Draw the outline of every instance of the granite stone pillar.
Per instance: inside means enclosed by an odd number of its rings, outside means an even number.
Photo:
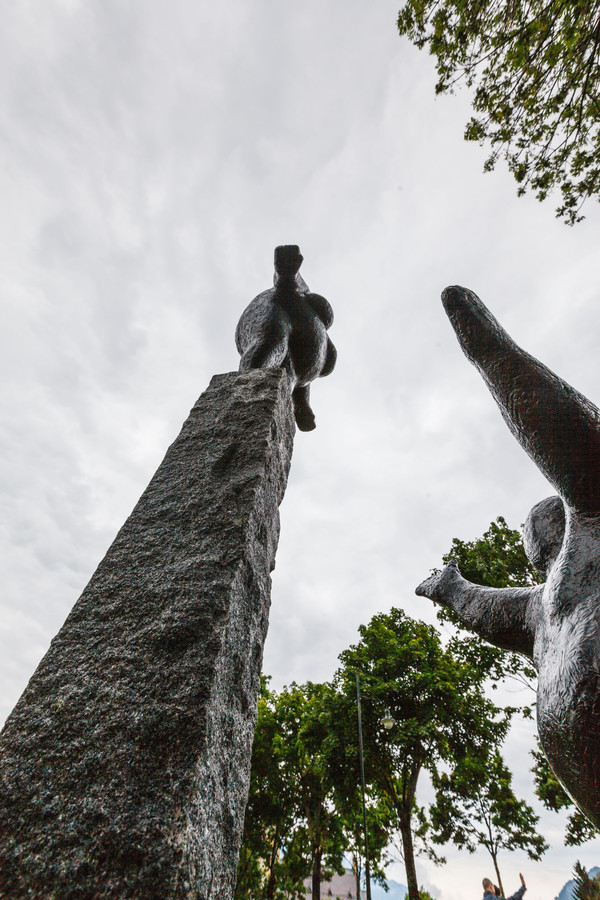
[[[280,368],[215,376],[193,409],[184,427],[34,674],[0,736],[0,896],[5,900],[227,900],[232,894],[247,791],[263,649],[270,602],[270,580],[279,534],[278,507],[284,494],[293,446],[294,422],[287,378]]]

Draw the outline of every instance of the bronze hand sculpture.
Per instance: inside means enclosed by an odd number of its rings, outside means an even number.
[[[525,548],[530,559],[546,578],[546,583],[529,588],[492,589],[475,585],[462,578],[455,562],[448,565],[443,572],[424,581],[416,591],[454,610],[465,624],[495,645],[524,654],[533,660],[539,675],[537,706],[538,729],[541,743],[557,777],[595,825],[600,828],[600,412],[592,403],[517,346],[474,293],[462,287],[449,287],[441,297],[464,352],[483,376],[510,430],[559,494],[536,505],[529,515],[524,532]]]
[[[308,431],[315,428],[315,418],[309,403],[309,385],[314,379],[330,374],[336,363],[336,350],[326,332],[333,322],[333,312],[327,300],[321,296],[310,292],[299,271],[303,258],[297,246],[288,245],[275,248],[275,268],[274,287],[260,294],[251,302],[242,315],[236,330],[236,345],[241,357],[239,371],[257,368],[282,367],[287,371],[291,389],[296,422],[299,430]]]

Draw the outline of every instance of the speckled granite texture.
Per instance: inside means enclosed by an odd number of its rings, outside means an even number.
[[[279,534],[278,508],[285,489],[293,445],[294,424],[287,380],[281,368],[215,376],[193,409],[180,434],[40,664],[0,736],[0,896],[5,900],[181,900],[226,900],[232,893],[249,776],[249,766],[270,600],[270,580]]]

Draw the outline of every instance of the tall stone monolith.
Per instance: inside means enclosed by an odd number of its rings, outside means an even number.
[[[261,667],[270,601],[270,580],[279,534],[278,507],[284,494],[292,451],[294,427],[288,380],[280,368],[216,376],[194,407],[181,432],[36,671],[0,735],[0,897],[9,900],[227,900],[232,894],[247,791]]]

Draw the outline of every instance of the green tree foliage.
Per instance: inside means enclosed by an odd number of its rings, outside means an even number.
[[[512,788],[512,777],[498,749],[494,748],[489,759],[484,762],[468,755],[451,773],[441,773],[435,777],[436,802],[430,811],[434,841],[441,843],[452,841],[457,847],[473,852],[481,845],[488,851],[492,859],[501,893],[504,894],[498,859],[500,850],[524,850],[532,860],[539,860],[549,846],[535,828],[539,818],[525,801],[516,797]]]
[[[328,771],[328,779],[333,789],[331,797],[342,831],[345,853],[351,860],[356,882],[357,896],[365,873],[365,854],[362,812],[362,801],[356,697],[345,695],[333,685],[328,685],[323,693],[320,713],[326,736],[314,751],[319,753]],[[371,879],[385,884],[383,865],[388,861],[385,851],[395,824],[394,812],[386,798],[370,790],[366,809]]]
[[[279,695],[288,708],[287,722],[290,728],[287,738],[298,775],[300,811],[306,824],[309,844],[312,875],[312,900],[320,900],[320,886],[323,878],[330,877],[332,871],[343,872],[342,860],[344,848],[342,824],[333,801],[333,785],[326,746],[330,740],[330,719],[328,708],[332,690],[328,684],[309,684],[302,686],[293,685]]]
[[[390,814],[386,802],[371,796],[367,808],[367,825],[370,875],[371,883],[385,884],[385,874],[383,865],[392,859],[385,853],[390,840],[390,836],[393,830],[394,817]],[[356,787],[349,803],[347,798],[336,807],[342,819],[345,851],[351,862],[355,880],[357,897],[365,878],[365,861],[361,801],[359,795]]]
[[[360,628],[360,641],[339,656],[342,664],[332,684],[292,685],[277,695],[263,679],[253,751],[250,791],[235,900],[275,900],[303,896],[303,880],[312,873],[312,897],[319,899],[321,880],[340,870],[343,851],[351,857],[358,886],[365,869],[357,724],[356,674],[360,674],[363,696],[363,726],[367,788],[367,820],[372,878],[383,881],[387,845],[399,834],[411,900],[419,900],[414,856],[421,851],[440,862],[432,846],[430,813],[417,803],[417,781],[424,770],[441,786],[443,774],[452,775],[469,758],[485,774],[493,748],[504,739],[514,707],[499,708],[486,695],[486,685],[494,684],[506,675],[507,663],[503,653],[474,637],[457,635],[444,645],[436,629],[408,618],[401,610],[395,609]],[[380,722],[385,708],[390,708],[395,722],[389,733]]]
[[[486,586],[500,588],[515,586],[522,587],[540,583],[541,579],[538,572],[529,561],[525,552],[520,531],[510,528],[503,517],[499,516],[489,527],[482,537],[469,542],[454,538],[449,553],[442,558],[446,564],[451,558],[457,561],[463,577],[474,583]]]
[[[350,699],[355,692],[355,672],[359,673],[365,696],[364,715],[365,768],[369,789],[377,796],[386,798],[395,813],[397,828],[400,832],[410,900],[419,900],[415,863],[415,831],[425,834],[429,823],[417,804],[417,786],[420,774],[426,769],[434,778],[440,773],[440,767],[451,770],[469,753],[483,763],[489,755],[490,742],[500,742],[507,731],[511,710],[499,710],[485,694],[484,685],[491,673],[487,651],[470,640],[454,639],[445,648],[435,628],[409,618],[398,608],[389,613],[375,616],[368,625],[360,628],[360,642],[341,654],[342,667],[335,677],[341,691]],[[380,721],[385,707],[390,709],[395,722],[391,732],[386,732]]]
[[[574,878],[575,884],[573,897],[577,900],[600,900],[600,873],[593,877],[590,877],[585,868],[577,861],[574,867]]]
[[[489,527],[482,537],[469,541],[454,538],[449,552],[442,557],[445,564],[451,559],[455,559],[464,578],[476,584],[497,588],[530,586],[541,582],[540,575],[527,558],[520,531],[510,528],[503,517],[499,516]],[[536,674],[534,667],[522,657],[516,654],[490,647],[490,655],[497,667],[503,667],[507,676],[515,678],[532,689]],[[457,616],[449,610],[441,609],[437,617],[442,621],[450,620],[460,629],[461,624]],[[525,705],[522,709],[524,716],[531,716],[531,710]],[[480,638],[473,638],[475,643],[480,643]]]
[[[236,900],[251,900],[303,896],[303,880],[310,872],[310,860],[305,851],[305,836],[299,826],[298,800],[299,792],[299,775],[291,748],[286,740],[290,730],[286,727],[287,707],[268,687],[268,678],[262,677],[257,724],[253,745],[249,797],[246,809],[235,896]]]
[[[319,900],[321,881],[342,870],[342,858],[346,841],[344,816],[335,806],[330,754],[337,741],[332,731],[332,710],[334,693],[328,684],[291,685],[278,694],[269,690],[267,680],[263,681],[253,748],[250,789],[238,870],[236,900],[277,900],[284,897],[304,897],[304,879],[312,874],[312,898]]]
[[[568,818],[565,836],[565,845],[572,846],[580,845],[599,836],[599,832],[585,815],[577,808],[552,771],[546,758],[538,742],[538,749],[533,751],[534,763],[533,770],[536,788],[536,794],[547,809],[557,812],[562,809],[573,809]]]
[[[600,193],[600,0],[407,0],[399,12],[398,25],[400,33],[435,56],[438,75],[436,93],[452,92],[461,81],[473,90],[474,116],[467,125],[464,138],[490,144],[492,150],[483,168],[491,170],[502,155],[519,185],[519,195],[529,188],[543,201],[551,190],[558,189],[563,197],[556,214],[571,225],[582,218],[580,211],[585,200]]]

